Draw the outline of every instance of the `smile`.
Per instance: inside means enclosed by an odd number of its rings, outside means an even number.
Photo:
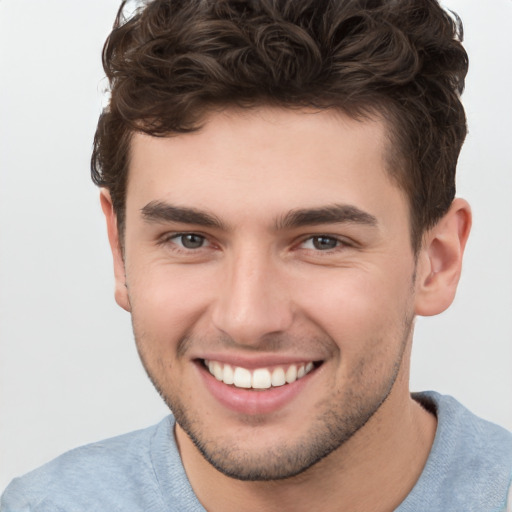
[[[258,368],[250,370],[242,367],[235,367],[221,362],[208,360],[203,360],[203,363],[208,370],[217,380],[229,385],[239,388],[250,389],[268,389],[274,387],[278,387],[295,382],[311,372],[315,366],[314,362],[294,364],[272,368]]]

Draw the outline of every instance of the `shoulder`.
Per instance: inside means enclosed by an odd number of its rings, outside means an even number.
[[[435,411],[438,418],[438,429],[434,446],[444,451],[464,460],[476,459],[480,461],[480,466],[488,461],[492,461],[494,466],[497,461],[512,470],[512,433],[497,425],[476,416],[452,397],[443,395],[433,392],[415,394],[416,399],[426,407],[432,407]]]
[[[453,398],[432,392],[413,395],[424,407],[436,413],[438,420],[438,426],[431,453],[419,481],[404,505],[410,503],[422,510],[444,510],[471,512],[493,512],[504,511],[506,502],[512,479],[512,433],[499,426],[477,417]],[[405,507],[398,510],[418,510],[418,508],[410,508]]]
[[[153,502],[158,501],[158,486],[155,480],[151,454],[151,444],[159,437],[172,437],[171,417],[167,417],[158,424],[148,428],[74,449],[20,478],[13,480],[6,490],[0,502],[0,508],[2,512],[77,510],[132,510],[124,506],[135,498],[135,504],[146,498]]]

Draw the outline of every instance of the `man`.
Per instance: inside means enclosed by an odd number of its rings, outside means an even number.
[[[114,261],[117,303],[131,313],[138,350],[147,373],[174,414],[155,427],[69,452],[41,469],[13,482],[3,497],[2,510],[148,510],[269,511],[306,510],[387,511],[506,511],[512,471],[512,435],[475,417],[452,399],[431,393],[410,396],[408,381],[414,317],[442,313],[453,301],[471,221],[469,205],[454,196],[455,165],[467,129],[460,99],[468,61],[460,42],[461,27],[432,0],[391,2],[294,0],[283,1],[154,0],[125,22],[121,13],[105,47],[104,64],[111,86],[110,104],[98,123],[92,164],[94,181],[99,185]]]

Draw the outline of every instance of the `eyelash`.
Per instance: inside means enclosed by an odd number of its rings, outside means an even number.
[[[206,248],[211,244],[206,236],[199,233],[193,232],[182,232],[178,233],[173,233],[165,235],[159,242],[162,246],[171,242],[174,250],[180,251],[184,251],[189,252],[196,251],[205,247],[204,242],[206,242]],[[176,242],[177,239],[182,239],[187,236],[201,238],[202,242],[201,246],[194,248],[188,248],[183,245]]]
[[[340,238],[336,236],[324,234],[318,234],[316,235],[311,235],[303,239],[299,245],[303,247],[306,243],[310,243],[314,247],[305,248],[303,249],[310,250],[315,252],[324,253],[330,253],[334,251],[338,250],[349,245],[346,240]],[[322,249],[316,246],[315,242],[319,242],[322,238],[325,241],[330,241],[335,243],[336,246]]]

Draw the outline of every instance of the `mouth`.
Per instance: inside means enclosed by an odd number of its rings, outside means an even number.
[[[228,362],[211,358],[195,359],[196,366],[206,388],[218,404],[222,407],[247,418],[252,416],[271,415],[289,409],[298,396],[303,396],[307,389],[309,400],[315,400],[315,387],[314,382],[318,380],[315,376],[320,375],[325,361],[306,360],[290,362],[272,361],[261,358],[258,363],[256,359],[248,360],[233,358]]]
[[[212,376],[218,381],[235,388],[261,390],[280,387],[292,384],[306,376],[321,365],[321,361],[313,361],[268,367],[249,369],[239,366],[235,366],[218,361],[203,359],[202,363]]]

